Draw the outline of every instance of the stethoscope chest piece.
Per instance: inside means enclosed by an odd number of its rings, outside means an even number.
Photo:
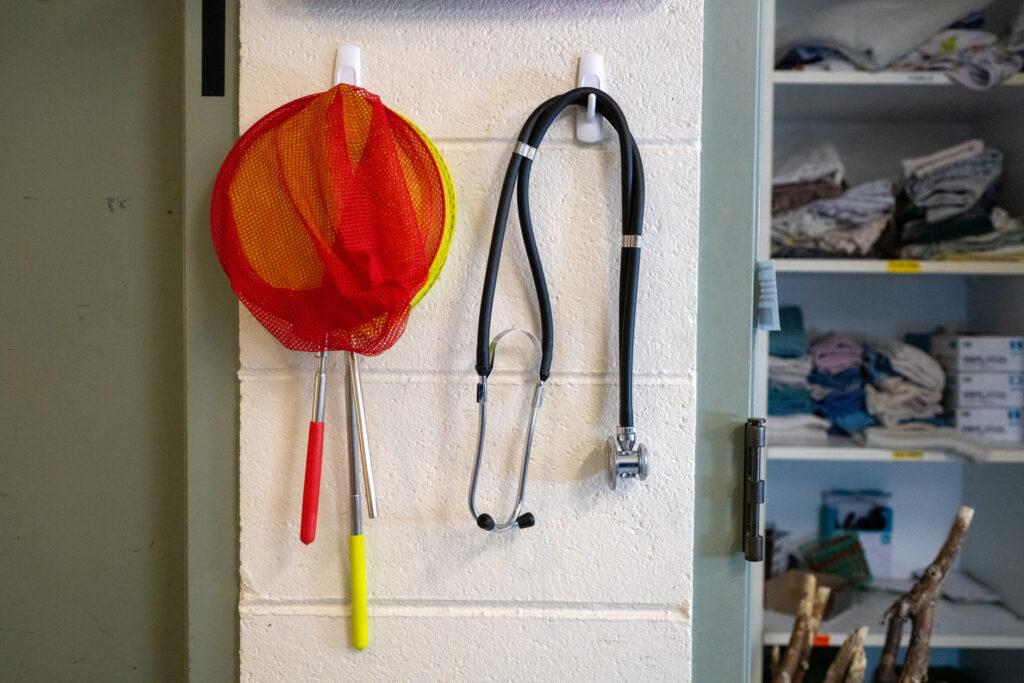
[[[608,461],[608,482],[612,490],[616,490],[621,479],[638,479],[642,481],[646,479],[648,474],[648,460],[646,447],[638,442],[635,428],[620,428],[615,435],[608,438],[606,446]]]

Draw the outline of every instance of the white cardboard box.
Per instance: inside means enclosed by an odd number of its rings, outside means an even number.
[[[1024,337],[998,336],[979,336],[945,334],[933,336],[931,342],[931,352],[940,362],[948,372],[987,372],[1024,373]]]
[[[960,433],[971,436],[986,442],[1013,443],[1019,444],[1024,441],[1024,420],[1022,420],[1022,408],[960,408],[955,411],[956,427]]]
[[[1024,408],[1024,374],[998,373],[967,373],[950,373],[947,377],[945,399],[946,405],[951,408],[983,408],[987,407],[1000,408]]]

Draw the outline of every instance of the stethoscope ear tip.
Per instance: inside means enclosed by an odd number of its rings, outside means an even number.
[[[536,521],[532,513],[527,512],[517,517],[514,524],[508,524],[502,527],[501,531],[516,527],[523,529],[529,528],[535,525]],[[484,513],[479,515],[476,519],[477,526],[486,531],[494,531],[496,528],[496,523],[491,515]]]
[[[483,513],[478,516],[476,520],[478,527],[486,531],[493,531],[496,525],[494,519],[489,514]]]

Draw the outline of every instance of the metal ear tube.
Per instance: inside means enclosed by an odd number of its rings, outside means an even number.
[[[543,401],[544,381],[538,381],[533,392],[532,405],[520,473],[516,503],[510,515],[503,524],[498,524],[490,514],[479,512],[476,503],[476,497],[485,446],[487,415],[487,376],[481,376],[477,388],[477,401],[480,407],[480,415],[477,447],[469,498],[469,508],[479,527],[484,530],[501,532],[516,528],[525,529],[535,525],[535,519],[531,512],[523,513],[526,491],[529,464],[539,411]],[[511,328],[502,332],[493,339],[490,345],[490,351],[492,359],[500,341],[511,333],[519,333],[528,337],[538,352],[541,345],[533,333],[516,328]]]

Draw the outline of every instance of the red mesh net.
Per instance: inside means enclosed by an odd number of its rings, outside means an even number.
[[[359,88],[342,84],[322,93],[292,101],[262,118],[237,141],[219,172],[211,201],[211,230],[214,248],[237,296],[261,324],[287,348],[306,351],[343,350],[375,356],[392,346],[404,330],[413,298],[426,285],[445,232],[445,188],[430,147],[413,126],[383,105],[377,96]]]

